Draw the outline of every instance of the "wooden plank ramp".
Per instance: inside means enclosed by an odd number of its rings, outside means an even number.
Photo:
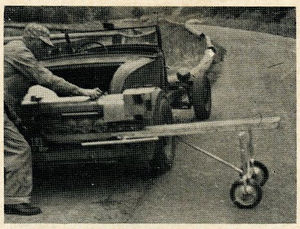
[[[120,132],[98,133],[74,134],[59,134],[45,135],[47,141],[57,144],[78,144],[95,141],[105,141],[111,138],[116,138],[120,140],[129,139],[138,139],[160,137],[175,136],[179,136],[201,134],[205,134],[215,132],[241,131],[245,131],[259,129],[274,129],[279,128],[280,124],[280,117],[266,117],[262,118],[249,118],[245,119],[225,120],[215,121],[195,122],[175,124],[160,125],[154,126],[146,126],[145,129],[137,131]]]
[[[147,126],[144,130],[138,131],[127,132],[111,133],[112,136],[122,137],[127,138],[145,138],[149,137],[178,136],[182,135],[205,134],[212,132],[239,131],[247,131],[250,129],[275,129],[279,127],[280,123],[280,117],[265,117],[263,118],[249,118],[245,119],[225,120],[216,121],[198,122],[185,123],[175,124],[162,125],[152,126]]]

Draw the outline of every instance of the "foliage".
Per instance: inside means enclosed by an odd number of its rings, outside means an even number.
[[[4,13],[5,22],[11,21],[16,22],[30,22],[53,23],[82,23],[96,21],[104,22],[112,19],[132,17],[139,18],[144,15],[148,17],[155,17],[159,14],[159,17],[172,17],[173,14],[175,20],[182,21],[191,18],[199,18],[207,24],[223,26],[265,32],[285,36],[296,37],[296,13],[294,7],[72,7],[50,6],[6,6]]]
[[[94,19],[99,20],[107,21],[108,20],[111,13],[111,11],[110,7],[102,7],[94,9]]]
[[[25,6],[6,6],[5,9],[4,16],[5,22],[11,21],[18,22],[26,22],[57,23],[72,23],[77,22],[81,23],[93,20],[94,19],[99,19],[106,20],[110,13],[110,7],[98,7],[94,8],[90,7],[71,7],[49,6],[39,7]]]
[[[132,13],[132,14],[135,18],[139,18],[145,14],[143,13],[145,13],[143,8],[138,7],[134,7],[131,13]]]

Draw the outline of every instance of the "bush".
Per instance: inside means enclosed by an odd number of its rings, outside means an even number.
[[[131,14],[132,12],[132,14],[135,18],[139,18],[144,15],[144,9],[139,7],[136,7],[132,10]]]
[[[16,7],[5,7],[5,13],[4,15],[5,21],[28,22],[31,21],[38,21],[42,19],[43,19],[43,8],[41,7],[30,7],[22,6],[18,6]]]
[[[53,23],[69,23],[70,21],[69,15],[67,11],[66,11],[61,8],[57,9],[56,9],[53,15],[52,20]]]
[[[102,21],[107,21],[109,18],[111,14],[111,8],[109,7],[101,7],[99,8],[94,8],[94,19]]]
[[[5,22],[13,21],[14,22],[30,22],[53,23],[69,23],[86,22],[94,20],[98,20],[104,22],[110,19],[117,19],[130,17],[141,18],[144,14],[154,18],[156,12],[163,17],[167,15],[171,15],[175,12],[181,12],[177,20],[183,21],[190,17],[203,19],[205,16],[206,23],[214,25],[225,26],[236,28],[265,32],[286,36],[296,37],[296,16],[295,7],[179,7],[94,7],[72,7],[50,6],[6,6],[4,12],[4,18]]]

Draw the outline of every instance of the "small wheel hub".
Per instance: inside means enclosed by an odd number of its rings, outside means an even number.
[[[258,185],[263,186],[267,181],[269,177],[269,173],[267,168],[262,162],[258,161],[254,161],[252,165],[252,179],[254,179]]]
[[[244,186],[240,186],[239,189],[236,194],[237,196],[237,200],[238,198],[240,202],[243,202],[243,204],[248,205],[253,204],[256,198],[256,194],[254,188],[252,186],[246,185]]]
[[[264,175],[263,171],[259,168],[257,167],[253,167],[253,173],[252,178],[259,184],[261,184],[262,183],[264,179]]]
[[[231,199],[236,206],[240,208],[252,208],[259,204],[262,198],[262,192],[261,188],[258,184],[254,183],[247,182],[245,185],[244,181],[243,181],[239,180],[241,181],[236,181],[232,186],[230,191],[230,195]]]

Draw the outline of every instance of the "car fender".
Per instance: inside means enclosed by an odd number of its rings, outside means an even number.
[[[155,86],[160,87],[162,82],[162,78],[160,70],[163,69],[159,66],[160,62],[158,60],[150,58],[140,58],[136,60],[131,60],[121,65],[115,73],[112,80],[110,84],[110,93],[113,94],[122,93],[126,89],[130,88],[134,88],[148,86]]]

